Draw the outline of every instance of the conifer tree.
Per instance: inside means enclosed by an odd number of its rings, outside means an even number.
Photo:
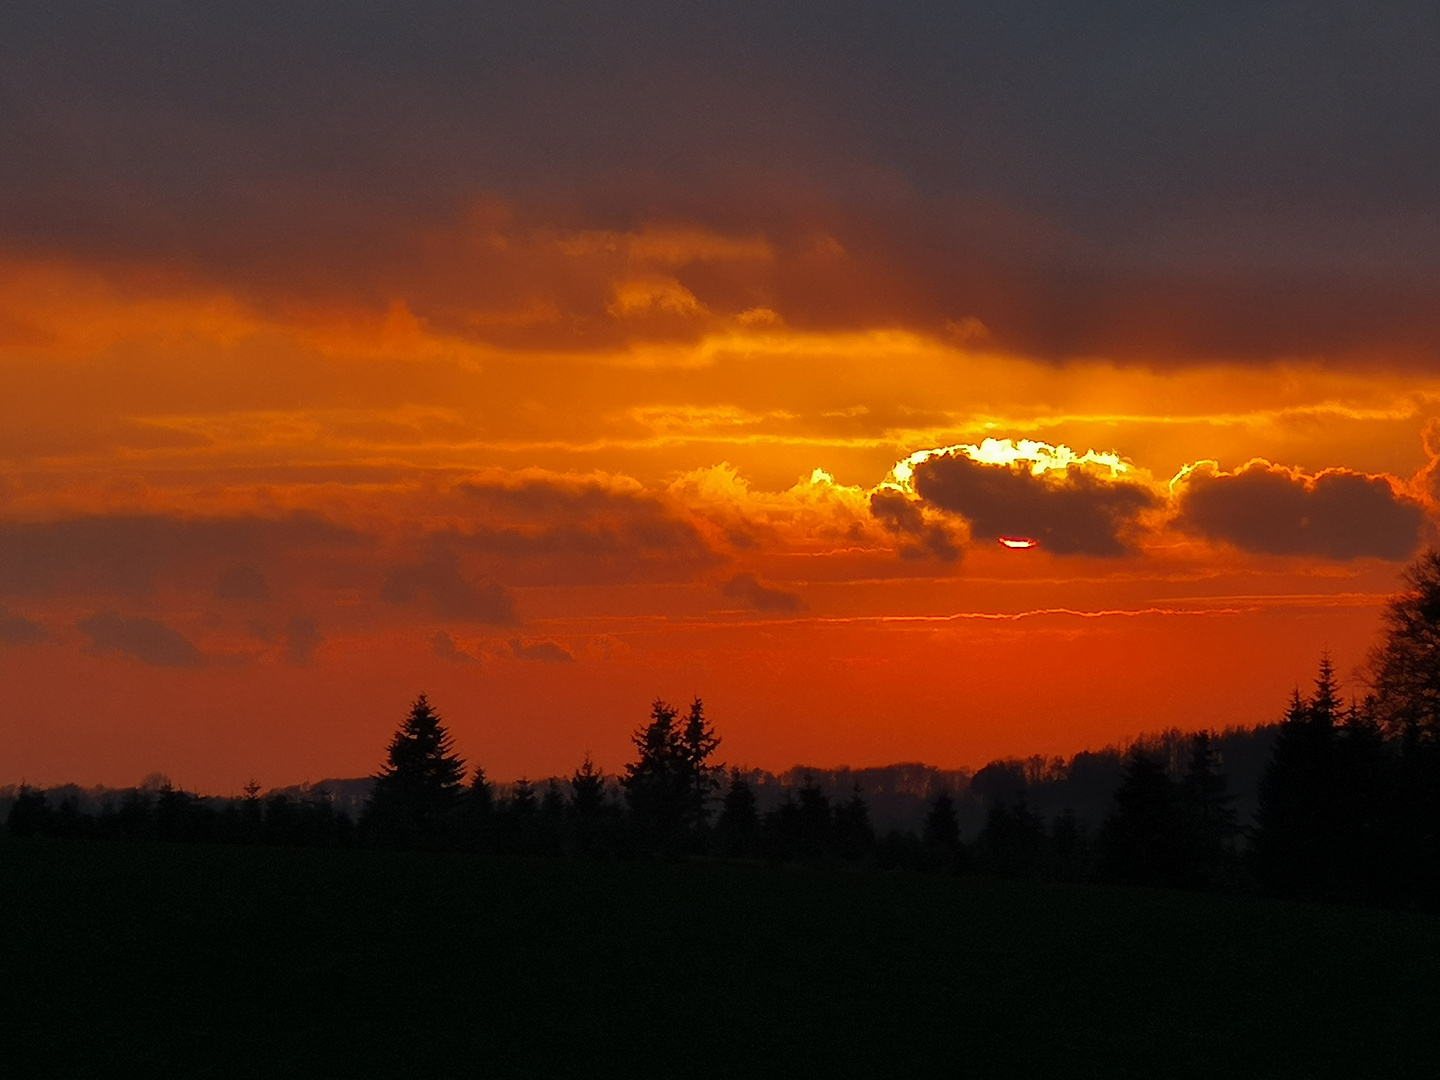
[[[1191,884],[1203,887],[1214,886],[1223,880],[1233,847],[1233,841],[1239,830],[1233,805],[1235,800],[1228,788],[1212,732],[1201,730],[1192,736],[1190,753],[1185,772],[1180,782],[1179,796],[1187,834],[1187,878]]]
[[[637,760],[627,764],[622,783],[627,803],[636,822],[648,830],[671,831],[683,817],[687,803],[687,794],[680,766],[679,734],[676,730],[677,709],[658,698],[652,705],[650,722],[631,735],[638,754]]]
[[[718,775],[722,769],[710,765],[709,760],[722,742],[712,725],[705,719],[702,700],[697,695],[692,702],[685,723],[679,732],[676,748],[676,761],[679,774],[678,781],[685,792],[688,823],[693,826],[704,826],[709,820],[709,801],[719,784]]]
[[[835,843],[841,857],[850,860],[862,858],[874,844],[874,831],[870,821],[869,808],[860,785],[857,781],[852,788],[851,796],[835,810],[834,819]]]
[[[745,855],[753,852],[757,844],[759,825],[756,797],[752,786],[737,767],[730,771],[729,785],[723,800],[717,826],[721,853],[731,856]]]
[[[1100,836],[1101,873],[1108,880],[1124,884],[1176,886],[1183,883],[1186,869],[1186,833],[1175,784],[1167,774],[1161,762],[1135,746],[1126,756],[1122,781],[1114,796],[1114,809],[1103,825]]]
[[[806,773],[796,795],[798,834],[800,853],[807,858],[821,858],[829,853],[832,841],[832,812],[829,798],[816,782],[811,774]]]
[[[600,816],[605,810],[604,774],[594,763],[591,757],[587,752],[581,765],[572,776],[570,782],[572,791],[571,807],[576,817],[583,821],[592,820]]]
[[[1389,734],[1410,743],[1440,741],[1440,551],[1428,550],[1405,572],[1406,590],[1390,601],[1383,613],[1384,641],[1370,656],[1370,682],[1374,691],[1376,720]]]
[[[955,812],[954,801],[948,792],[942,790],[931,801],[924,824],[922,840],[926,847],[935,849],[954,850],[959,844],[959,827]]]
[[[401,844],[436,841],[460,802],[465,763],[454,751],[451,736],[422,693],[393,737],[387,752],[387,762],[377,775],[366,813],[367,824],[382,841]]]
[[[1251,857],[1261,884],[1271,891],[1289,895],[1317,896],[1332,892],[1335,884],[1334,866],[1340,830],[1339,789],[1334,764],[1338,694],[1329,655],[1322,657],[1314,695],[1306,701],[1296,689],[1275,741],[1272,753],[1261,782]]]

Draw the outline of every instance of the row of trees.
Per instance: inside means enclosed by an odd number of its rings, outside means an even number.
[[[783,802],[762,811],[749,777],[713,763],[721,741],[697,697],[685,712],[659,700],[633,738],[635,758],[612,783],[588,757],[568,780],[537,787],[522,780],[501,797],[481,769],[467,770],[440,718],[422,694],[398,728],[358,823],[335,811],[322,792],[298,800],[279,795],[262,800],[252,785],[244,799],[218,804],[164,785],[155,793],[133,792],[99,815],[83,815],[72,801],[50,806],[43,793],[23,788],[8,817],[11,833],[302,844],[352,844],[562,855],[706,854],[735,858],[842,860],[896,866],[1195,888],[1252,887],[1280,895],[1430,905],[1440,901],[1440,554],[1431,552],[1409,570],[1405,591],[1385,611],[1386,632],[1372,659],[1371,693],[1344,704],[1332,663],[1324,656],[1311,694],[1296,693],[1274,739],[1253,827],[1241,828],[1213,732],[1192,735],[1183,762],[1163,760],[1139,744],[1127,753],[1106,819],[1093,831],[1067,809],[1047,818],[1031,808],[1022,777],[998,774],[979,837],[963,841],[952,796],[943,790],[931,799],[922,830],[875,833],[864,793],[857,784],[846,798],[833,798],[808,776],[787,790]]]

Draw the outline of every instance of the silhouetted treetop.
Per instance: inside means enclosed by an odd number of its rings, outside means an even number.
[[[1376,718],[1389,734],[1430,741],[1440,740],[1440,552],[1428,550],[1406,570],[1406,590],[1389,601],[1382,615],[1384,630],[1382,643],[1371,653],[1368,676],[1373,689]]]
[[[462,793],[465,763],[454,751],[451,737],[422,693],[389,743],[385,765],[376,776],[367,814],[369,825],[401,841],[433,835],[439,831],[442,821],[458,804]]]

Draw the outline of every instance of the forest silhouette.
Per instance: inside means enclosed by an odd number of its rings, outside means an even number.
[[[1312,687],[1295,691],[1280,722],[1247,731],[1170,733],[1117,750],[1049,761],[1039,758],[993,762],[972,775],[911,766],[855,771],[796,770],[782,778],[719,763],[721,739],[698,696],[683,710],[658,699],[632,737],[634,756],[618,776],[607,776],[588,755],[569,777],[499,786],[461,759],[439,714],[422,693],[396,730],[379,771],[361,786],[349,781],[349,806],[326,786],[262,796],[253,781],[238,799],[205,798],[160,779],[98,800],[72,787],[47,791],[21,785],[5,817],[10,835],[232,844],[454,850],[486,855],[621,859],[652,858],[834,863],[859,867],[1206,890],[1250,891],[1283,897],[1432,908],[1440,904],[1440,553],[1430,551],[1407,570],[1404,589],[1384,609],[1382,638],[1368,660],[1365,695],[1344,702],[1331,658],[1322,654]]]

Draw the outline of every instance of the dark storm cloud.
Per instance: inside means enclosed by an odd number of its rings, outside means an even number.
[[[593,484],[569,486],[557,482],[535,481],[515,486],[468,483],[460,488],[476,507],[478,520],[471,527],[436,539],[488,557],[525,564],[532,579],[552,583],[648,580],[684,580],[721,561],[693,524],[676,516],[670,507],[651,496],[625,491],[618,492]]]
[[[286,626],[284,648],[285,661],[293,665],[302,666],[310,663],[316,650],[323,640],[317,620],[313,617],[297,614],[289,619]]]
[[[453,636],[446,631],[441,630],[436,632],[431,638],[432,654],[437,658],[447,662],[462,665],[473,665],[478,662],[474,656],[460,649],[457,645]]]
[[[1421,504],[1398,493],[1386,478],[1332,469],[1311,478],[1265,462],[1254,462],[1231,474],[1203,468],[1191,473],[1179,489],[1177,524],[1183,531],[1230,543],[1246,552],[1285,555],[1314,555],[1340,560],[1368,557],[1396,560],[1409,559],[1419,543],[1425,516]]]
[[[46,635],[43,628],[38,624],[3,607],[0,607],[0,644],[19,645],[35,643],[44,639]]]
[[[523,642],[519,639],[512,639],[509,644],[513,655],[518,659],[550,663],[572,663],[575,659],[571,653],[553,641],[546,640],[530,643]]]
[[[186,519],[154,515],[116,516],[98,515],[41,523],[0,522],[0,595],[48,595],[94,591],[134,595],[150,594],[159,582],[195,571],[218,561],[311,548],[353,547],[362,541],[360,535],[311,515],[297,514],[286,518],[266,519],[252,517]],[[221,581],[222,592],[228,580],[232,591],[244,584],[253,594],[256,581],[226,578]]]
[[[870,498],[870,512],[885,529],[891,533],[910,538],[913,542],[902,544],[898,552],[903,559],[918,559],[933,557],[945,562],[955,562],[960,556],[960,550],[944,524],[926,518],[918,504],[898,491],[882,490],[874,491]]]
[[[763,584],[754,573],[745,572],[736,575],[723,583],[719,589],[723,595],[754,611],[763,612],[791,613],[803,610],[804,604],[799,595]]]
[[[1127,539],[1139,513],[1158,504],[1152,492],[1139,485],[1098,479],[1075,465],[1061,475],[1054,471],[1038,477],[1025,464],[1018,467],[979,464],[963,454],[934,456],[914,466],[913,485],[924,502],[935,508],[960,515],[969,521],[972,535],[985,540],[1011,535],[1036,539],[1044,549],[1059,555],[1121,556],[1130,550]]]
[[[0,21],[0,239],[11,248],[183,260],[252,293],[343,290],[381,306],[401,294],[443,326],[458,292],[427,313],[419,293],[479,277],[418,269],[435,233],[453,227],[480,193],[494,193],[528,219],[560,228],[630,228],[647,219],[696,221],[723,232],[764,231],[782,253],[774,276],[738,283],[712,267],[688,267],[683,283],[713,307],[767,300],[796,327],[899,321],[938,328],[948,319],[978,316],[998,344],[1054,356],[1101,351],[1134,359],[1205,354],[1247,358],[1376,348],[1434,358],[1440,219],[1432,181],[1440,167],[1440,16],[1432,3],[1158,5],[1137,0],[1098,6],[1043,0],[1023,5],[848,3],[377,3],[255,3],[6,6]],[[816,234],[838,238],[844,257],[816,257]]]
[[[253,565],[238,565],[227,569],[218,581],[215,594],[217,599],[231,601],[265,601],[269,596],[268,582],[262,571]]]
[[[152,666],[167,667],[196,668],[203,666],[205,658],[196,646],[180,633],[162,622],[144,616],[124,616],[112,610],[94,614],[80,621],[76,627],[91,641],[90,649],[97,653],[117,652],[132,657]]]
[[[489,625],[512,625],[518,622],[512,597],[501,585],[492,582],[474,583],[464,575],[453,552],[440,549],[424,562],[399,566],[389,571],[381,591],[381,598],[390,604],[405,605],[428,600],[434,612],[443,618]]]

